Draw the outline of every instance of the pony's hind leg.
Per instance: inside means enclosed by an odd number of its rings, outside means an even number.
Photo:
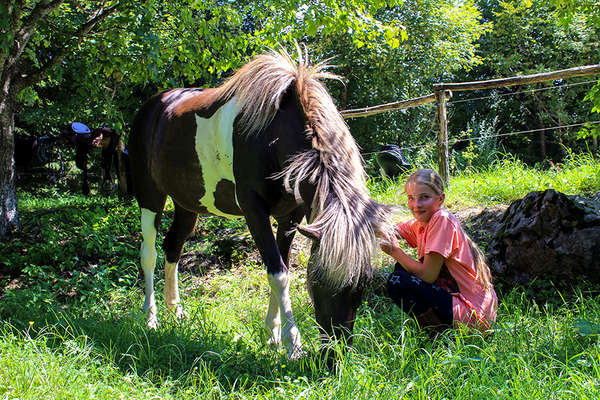
[[[157,253],[155,245],[159,217],[161,212],[157,213],[145,208],[141,208],[141,219],[142,241],[140,252],[141,264],[144,273],[145,289],[145,300],[143,309],[147,316],[147,327],[154,329],[158,326],[156,303],[153,284]]]
[[[281,344],[281,322],[278,296],[276,295],[275,291],[271,290],[268,310],[265,319],[265,329],[269,337],[267,342],[269,345],[277,347]]]
[[[168,233],[167,234],[163,243],[163,249],[165,253],[165,285],[164,290],[165,302],[169,310],[173,311],[178,318],[185,318],[185,313],[180,304],[179,290],[178,285],[178,264],[184,243],[195,227],[197,219],[197,214],[189,211],[175,204],[174,220]]]

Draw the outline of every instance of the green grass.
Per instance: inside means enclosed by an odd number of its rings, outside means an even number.
[[[450,184],[446,191],[446,206],[452,209],[487,206],[498,204],[509,204],[513,201],[522,197],[531,191],[540,191],[552,188],[565,194],[594,195],[600,188],[600,162],[587,153],[580,155],[572,155],[563,163],[557,165],[553,168],[544,170],[530,167],[514,157],[505,157],[496,161],[489,167],[481,171],[471,171],[451,177]],[[403,189],[404,183],[412,171],[396,179],[379,179],[370,181],[370,188],[375,199],[384,203],[405,205],[406,201]]]
[[[336,368],[329,370],[320,362],[318,334],[305,284],[305,265],[292,269],[292,302],[307,354],[298,362],[288,362],[283,351],[268,348],[262,327],[269,293],[263,266],[245,253],[219,253],[221,263],[208,267],[196,267],[181,274],[182,299],[190,318],[178,322],[167,313],[162,300],[163,275],[160,260],[156,278],[160,324],[157,331],[147,331],[141,309],[143,297],[138,261],[139,227],[137,207],[134,202],[94,196],[89,198],[50,188],[20,192],[20,208],[25,232],[0,245],[0,399],[399,399],[549,399],[595,399],[600,397],[600,299],[582,287],[574,297],[555,293],[554,301],[543,304],[532,302],[527,288],[503,288],[497,324],[489,335],[455,328],[433,339],[384,297],[371,290],[357,316],[352,352],[337,342],[331,349],[339,355]],[[529,168],[514,160],[500,162],[481,173],[453,177],[447,199],[452,208],[505,204],[531,191],[552,187],[570,194],[581,193],[589,195],[600,190],[599,163],[591,157],[579,157],[548,172]],[[201,257],[217,254],[216,243],[220,233],[243,230],[239,223],[203,219],[199,232],[184,249]],[[371,181],[371,189],[377,200],[402,204],[400,181]],[[377,267],[384,271],[388,259],[380,257]],[[163,232],[172,216],[169,210],[164,215]],[[306,253],[296,256],[305,263]]]

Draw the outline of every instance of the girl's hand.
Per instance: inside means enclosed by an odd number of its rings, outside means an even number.
[[[386,253],[390,255],[394,252],[395,249],[399,248],[399,244],[397,239],[394,234],[391,236],[382,237],[381,236],[382,240],[380,244],[381,249]]]

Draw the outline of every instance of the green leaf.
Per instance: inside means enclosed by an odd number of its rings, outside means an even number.
[[[577,330],[580,336],[595,336],[600,335],[600,324],[592,322],[588,320],[584,319],[577,319],[574,324],[574,326]]]

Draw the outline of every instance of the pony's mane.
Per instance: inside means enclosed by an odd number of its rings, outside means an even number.
[[[282,95],[294,83],[307,121],[305,134],[312,139],[312,148],[291,158],[285,168],[278,176],[283,178],[285,186],[301,202],[300,183],[306,180],[317,187],[311,206],[312,214],[309,227],[321,231],[320,245],[311,263],[310,278],[326,283],[334,289],[359,284],[362,277],[370,276],[370,257],[377,247],[376,231],[387,232],[389,228],[390,207],[378,204],[370,198],[366,184],[366,177],[358,147],[326,88],[320,79],[340,79],[335,75],[323,70],[329,66],[323,63],[310,66],[307,59],[298,48],[298,64],[284,51],[267,53],[254,58],[218,88],[220,98],[225,101],[235,97],[240,107],[239,125],[243,133],[250,134],[260,132],[270,123],[278,110]]]

